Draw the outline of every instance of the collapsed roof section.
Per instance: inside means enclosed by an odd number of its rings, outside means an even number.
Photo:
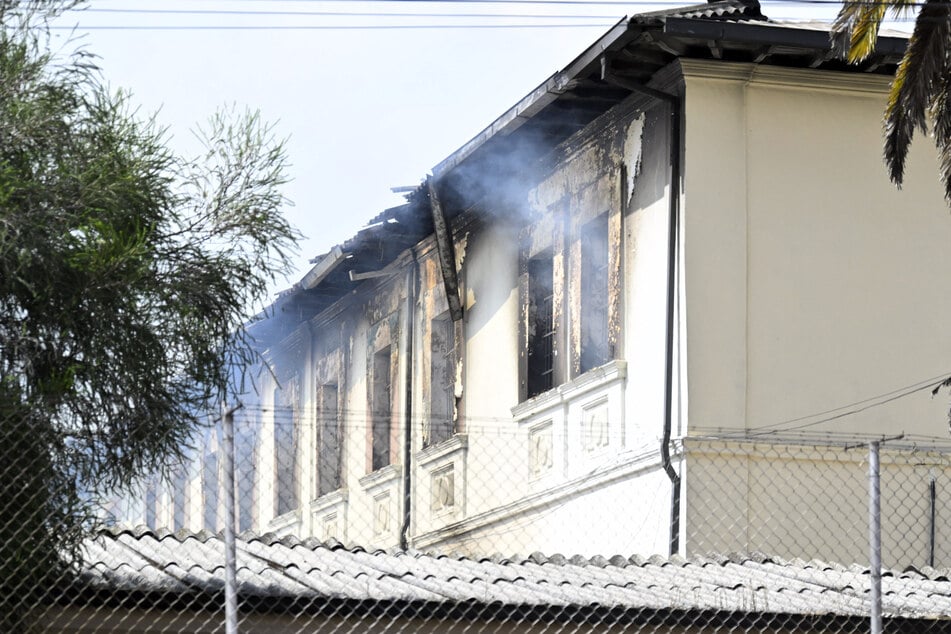
[[[875,52],[860,64],[850,65],[835,56],[827,24],[802,24],[775,22],[763,15],[758,0],[724,0],[635,15],[620,21],[567,66],[549,78],[455,152],[433,168],[433,178],[437,180],[449,219],[487,196],[502,184],[525,176],[548,152],[629,96],[632,92],[602,79],[605,71],[629,83],[646,84],[656,73],[679,57],[858,73],[893,74],[908,41],[904,37],[880,36]],[[349,240],[314,260],[316,266],[267,310],[267,317],[280,313],[283,319],[259,323],[252,329],[255,336],[265,347],[289,334],[299,323],[328,307],[361,283],[361,273],[379,270],[393,262],[398,255],[433,232],[427,187],[425,183],[407,196],[407,204],[385,210]]]

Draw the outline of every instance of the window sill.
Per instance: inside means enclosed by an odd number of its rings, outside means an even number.
[[[627,366],[626,361],[620,360],[615,360],[593,369],[581,375],[570,381],[521,403],[510,409],[515,422],[521,422],[532,417],[536,414],[573,400],[589,392],[606,387],[617,381],[625,379]]]
[[[339,506],[348,501],[348,489],[342,488],[323,495],[314,500],[309,503],[309,508],[312,513],[319,513]]]
[[[456,434],[448,439],[425,448],[415,455],[415,459],[418,465],[425,467],[435,462],[440,461],[458,452],[462,452],[466,450],[468,445],[467,435],[463,434]]]
[[[272,519],[267,525],[270,530],[279,534],[284,534],[288,532],[300,532],[292,530],[296,527],[299,528],[301,519],[300,516],[300,508],[295,510],[285,513]]]
[[[391,483],[397,481],[401,474],[401,470],[399,465],[390,464],[374,471],[360,478],[359,483],[365,490],[376,489]]]

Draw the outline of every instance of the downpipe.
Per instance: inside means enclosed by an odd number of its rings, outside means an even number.
[[[402,454],[403,472],[402,484],[403,490],[403,515],[399,535],[399,548],[404,551],[408,550],[412,510],[412,467],[411,463],[413,418],[413,354],[415,319],[414,309],[419,280],[418,271],[419,264],[415,251],[412,251],[412,264],[406,274],[406,295],[404,309],[404,323],[400,336],[405,361],[404,380],[404,405],[403,450]]]
[[[605,55],[602,59],[602,80],[617,86],[667,104],[670,115],[669,154],[671,187],[669,199],[666,310],[664,414],[664,425],[660,448],[662,466],[671,483],[671,495],[669,549],[670,556],[680,552],[681,476],[673,466],[671,458],[671,447],[673,420],[674,352],[676,323],[677,259],[679,247],[679,227],[682,163],[680,147],[682,104],[679,96],[651,88],[612,74],[609,67],[609,60]]]

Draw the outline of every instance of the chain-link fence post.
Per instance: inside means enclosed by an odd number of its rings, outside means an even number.
[[[869,537],[870,559],[870,628],[871,634],[881,634],[882,630],[881,581],[881,545],[880,490],[879,441],[869,441]]]
[[[241,408],[241,403],[230,409],[225,405],[222,420],[222,436],[224,495],[224,504],[225,516],[224,521],[225,569],[225,602],[226,634],[238,634],[236,571],[235,516],[235,480],[234,457],[234,412]]]

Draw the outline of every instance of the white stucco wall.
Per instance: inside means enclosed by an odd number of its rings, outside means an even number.
[[[883,464],[883,535],[887,562],[921,565],[928,559],[928,478],[938,478],[938,510],[944,507],[945,464],[920,469],[911,448],[947,439],[947,392],[932,398],[930,388],[907,394],[904,389],[951,371],[951,332],[944,323],[951,312],[951,281],[945,271],[951,259],[951,217],[937,181],[937,162],[930,138],[917,136],[909,158],[904,187],[899,191],[889,182],[881,158],[881,121],[888,78],[865,75],[686,61],[684,254],[687,390],[689,409],[686,477],[686,547],[689,552],[757,550],[785,556],[815,557],[848,562],[866,561],[865,520],[868,501],[863,451],[842,449],[846,441],[906,433],[905,455],[896,465]],[[754,437],[761,447],[751,454],[748,447],[726,450],[701,438],[726,434]],[[768,449],[782,439],[834,444],[831,449]],[[946,539],[938,529],[935,557],[946,558]]]
[[[881,158],[881,124],[887,77],[761,67],[741,64],[686,62],[686,155],[684,234],[689,409],[689,434],[717,428],[753,429],[811,415],[895,390],[951,370],[951,330],[944,324],[951,311],[951,279],[946,275],[951,239],[951,218],[937,182],[935,154],[929,138],[919,135],[913,146],[901,192],[888,181]],[[923,392],[808,430],[871,434],[912,433],[945,437],[948,399]]]

